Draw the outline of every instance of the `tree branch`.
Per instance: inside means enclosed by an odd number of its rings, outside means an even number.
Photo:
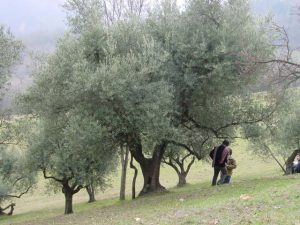
[[[186,172],[188,174],[189,171],[195,160],[195,156],[194,156],[191,161],[188,165]]]
[[[180,172],[178,168],[173,164],[170,157],[169,156],[169,161],[168,161],[163,158],[162,161],[164,163],[172,167],[176,172],[176,173],[180,174]]]
[[[28,192],[31,188],[33,185],[30,185],[26,190],[18,195],[13,195],[7,194],[9,195],[5,195],[3,196],[16,198],[21,198],[21,196],[22,196],[27,193],[28,193]]]
[[[46,173],[46,169],[43,169],[43,175],[45,179],[52,179],[58,182],[62,183],[65,181],[63,179],[59,179],[53,176],[47,176]]]

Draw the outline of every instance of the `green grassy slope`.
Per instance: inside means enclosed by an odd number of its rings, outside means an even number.
[[[43,194],[44,182],[40,184],[39,190],[17,203],[16,216],[0,218],[0,224],[28,224],[32,225],[55,224],[170,224],[290,224],[297,224],[297,217],[300,211],[298,204],[300,193],[300,176],[296,175],[285,177],[272,161],[264,161],[252,155],[246,151],[246,142],[240,141],[233,145],[234,157],[238,163],[238,167],[234,172],[232,184],[214,187],[210,186],[212,169],[209,163],[198,162],[191,171],[188,178],[189,185],[183,188],[173,188],[177,182],[176,174],[168,167],[162,168],[161,183],[169,188],[169,192],[122,202],[118,201],[119,174],[115,174],[112,180],[112,186],[104,193],[100,193],[97,197],[102,200],[92,204],[85,203],[87,197],[84,191],[75,197],[74,214],[69,216],[62,215],[64,200],[62,194],[48,196]],[[128,199],[130,199],[130,184],[132,174],[129,174],[127,190]],[[239,198],[245,194],[251,198],[248,199]],[[141,188],[141,178],[137,185]]]

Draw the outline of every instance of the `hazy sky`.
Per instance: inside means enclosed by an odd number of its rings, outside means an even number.
[[[65,0],[0,0],[0,24],[3,24],[9,27],[15,36],[23,38],[25,36],[32,34],[40,33],[44,32],[50,34],[58,31],[62,31],[66,26],[65,12],[63,8],[61,7]],[[179,4],[185,0],[177,0]],[[150,0],[154,2],[157,0]]]
[[[66,27],[66,22],[64,9],[61,6],[65,0],[0,0],[0,24],[4,24],[10,28],[14,35],[23,40],[36,36],[43,36],[39,38],[44,40],[48,37],[57,36],[57,34],[61,34]],[[251,0],[254,2],[261,2],[255,6],[259,8],[262,4],[267,5],[263,9],[268,9],[268,6],[271,5],[274,7],[281,7],[279,4],[283,5],[282,9],[288,7],[286,3],[299,2],[300,0]],[[281,16],[286,17],[290,15],[283,12]],[[180,3],[184,2],[184,0],[176,0]],[[152,0],[150,1],[154,2],[157,0]],[[275,4],[270,4],[275,2],[278,2]]]
[[[64,0],[0,0],[0,23],[10,27],[11,31],[17,36],[23,36],[29,33],[34,33],[42,31],[46,31],[49,32],[65,28],[65,14],[61,6]]]

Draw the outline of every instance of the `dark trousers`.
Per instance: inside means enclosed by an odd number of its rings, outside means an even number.
[[[227,175],[227,171],[226,167],[214,166],[214,173],[212,182],[212,186],[215,186],[217,184],[217,179],[220,172],[221,170],[221,178],[219,182],[218,183],[222,184],[223,183],[225,178]]]

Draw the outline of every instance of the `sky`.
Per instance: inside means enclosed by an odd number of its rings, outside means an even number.
[[[66,13],[62,7],[65,0],[0,0],[0,24],[6,25],[18,39],[21,39],[25,45],[38,47],[45,43],[53,44],[53,40],[55,40],[63,34],[67,26],[66,17]],[[295,24],[295,19],[290,17],[289,6],[292,3],[299,3],[300,0],[252,0],[253,3],[258,2],[254,6],[256,12],[260,12],[264,14],[269,10],[279,13],[280,20],[285,22],[284,26],[289,26],[294,22]],[[176,0],[180,4],[186,0]],[[154,2],[157,0],[149,0]]]
[[[21,37],[29,33],[43,32],[44,31],[50,32],[54,32],[58,30],[62,30],[66,28],[66,24],[65,13],[62,7],[61,7],[65,0],[0,0],[0,24],[4,24],[10,27],[11,31],[18,37]],[[282,5],[286,5],[287,2],[297,2],[300,0],[278,0],[275,2],[282,2]],[[265,4],[272,5],[269,3],[275,0],[251,0],[254,2],[262,2]],[[184,0],[176,0],[180,3],[184,2]]]
[[[46,31],[48,32],[60,30],[64,29],[66,27],[65,14],[61,6],[65,0],[0,0],[0,23],[8,26],[15,36],[20,37],[30,33],[34,33]]]
[[[0,0],[0,23],[4,24],[10,27],[11,31],[18,37],[23,36],[24,34],[47,30],[48,32],[54,30],[60,30],[66,27],[65,13],[62,7],[61,7],[65,0]],[[179,4],[185,0],[177,0]]]

